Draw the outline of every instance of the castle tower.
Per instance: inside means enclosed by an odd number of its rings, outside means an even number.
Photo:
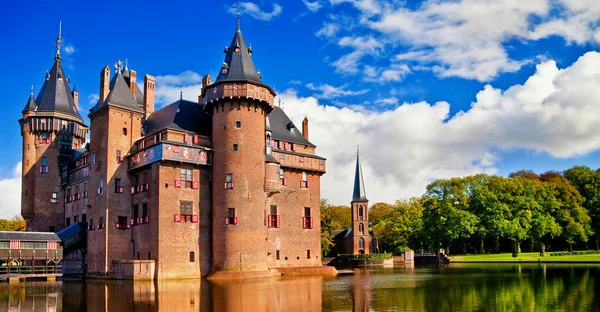
[[[355,177],[353,196],[351,204],[352,216],[352,227],[353,241],[351,251],[355,254],[367,254],[371,252],[372,241],[369,233],[368,214],[368,200],[366,196],[360,161],[360,156],[358,148],[357,153]]]
[[[61,36],[60,30],[56,40],[56,52],[52,68],[46,75],[43,85],[35,99],[33,95],[33,88],[25,107],[22,112],[23,118],[19,120],[23,141],[21,213],[27,224],[27,231],[58,231],[64,227],[64,204],[61,189],[61,176],[59,172],[59,164],[72,158],[73,148],[84,146],[88,129],[84,123],[78,111],[74,94],[77,98],[77,91],[71,92],[69,85],[70,80],[64,73],[61,62],[60,47]]]
[[[236,278],[241,276],[238,272],[249,272],[254,276],[270,274],[267,267],[267,227],[264,220],[266,201],[265,186],[265,142],[266,136],[265,115],[272,111],[275,93],[270,87],[262,83],[260,74],[256,71],[251,58],[252,48],[247,47],[240,29],[238,19],[238,26],[230,46],[224,50],[226,55],[218,76],[214,83],[203,87],[201,97],[206,105],[207,112],[212,115],[212,142],[214,150],[213,179],[213,255],[212,278],[227,278],[229,273],[235,273]]]
[[[112,76],[109,67],[105,66],[100,73],[100,98],[97,104],[90,109],[89,117],[91,124],[90,144],[89,195],[87,207],[87,216],[91,223],[98,224],[99,229],[88,233],[88,274],[108,274],[113,260],[133,259],[131,232],[127,230],[132,214],[132,198],[129,191],[132,186],[140,185],[141,181],[133,181],[128,173],[128,167],[123,157],[130,152],[133,144],[142,134],[141,126],[148,101],[153,107],[153,99],[147,99],[135,82],[136,72],[124,67],[120,60],[114,66],[114,72]],[[154,88],[153,80],[145,79],[145,83],[151,83],[150,88]]]

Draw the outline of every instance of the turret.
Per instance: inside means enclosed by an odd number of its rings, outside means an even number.
[[[272,274],[268,271],[266,249],[267,229],[263,219],[266,213],[265,174],[266,147],[265,142],[269,140],[265,120],[266,115],[273,110],[274,90],[261,82],[261,78],[255,68],[240,29],[239,24],[231,43],[225,50],[226,55],[218,76],[214,83],[203,87],[201,97],[208,113],[212,115],[212,138],[214,151],[213,180],[215,184],[213,191],[213,259],[212,278],[226,278],[233,273],[239,277],[239,272],[252,272],[255,276]]]

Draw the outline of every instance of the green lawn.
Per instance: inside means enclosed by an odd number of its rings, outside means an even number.
[[[548,252],[545,257],[541,257],[538,253],[520,253],[518,257],[513,258],[511,253],[504,253],[500,254],[486,254],[482,255],[478,254],[468,255],[454,255],[448,256],[451,262],[521,262],[525,261],[558,262],[600,262],[600,254],[578,255],[550,256]]]

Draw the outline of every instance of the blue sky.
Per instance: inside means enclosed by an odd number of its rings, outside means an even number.
[[[293,0],[240,2],[241,26],[246,42],[254,47],[253,62],[267,83],[282,97],[285,111],[298,123],[307,115],[311,123],[311,140],[318,145],[317,152],[328,158],[328,172],[323,178],[322,196],[339,205],[350,200],[356,144],[360,145],[370,201],[388,201],[420,194],[430,180],[483,172],[504,175],[520,169],[561,170],[576,165],[600,166],[600,59],[600,3],[590,0],[474,1]],[[17,122],[33,84],[36,95],[53,61],[58,24],[62,21],[62,50],[64,70],[79,91],[82,115],[86,115],[98,95],[99,73],[102,67],[127,58],[129,67],[142,76],[147,73],[156,76],[158,107],[176,100],[181,90],[185,99],[196,100],[202,74],[216,75],[224,56],[222,49],[229,44],[236,28],[236,2],[205,1],[201,2],[82,2],[15,1],[0,5],[0,31],[4,42],[0,57],[4,74],[0,78],[5,113],[0,116],[1,144],[14,152],[5,154],[0,160],[0,192],[13,195],[0,204],[8,216],[18,204],[19,180],[17,166],[21,158],[21,139]]]

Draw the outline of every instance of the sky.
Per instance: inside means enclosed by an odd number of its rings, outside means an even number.
[[[433,0],[427,1],[329,0],[266,1],[240,2],[241,30],[247,43],[254,49],[253,61],[266,83],[276,91],[285,111],[298,126],[304,117],[309,118],[310,140],[317,145],[317,153],[327,158],[327,173],[321,178],[321,196],[334,204],[350,204],[357,145],[360,151],[367,195],[371,203],[388,202],[421,195],[431,180],[482,173],[504,175],[522,169],[542,172],[584,165],[597,169],[600,163],[600,1],[592,0]],[[65,72],[79,92],[81,114],[85,116],[98,99],[100,70],[122,60],[141,77],[145,74],[155,75],[157,108],[179,99],[197,100],[203,75],[216,76],[224,57],[223,48],[231,43],[236,27],[237,2],[224,1],[96,2],[6,1],[0,4],[0,34],[2,38],[0,88],[4,110],[0,117],[0,142],[6,151],[0,159],[0,217],[12,217],[20,212],[21,138],[17,121],[33,87],[36,95],[52,65],[58,26],[62,21],[62,53]]]

